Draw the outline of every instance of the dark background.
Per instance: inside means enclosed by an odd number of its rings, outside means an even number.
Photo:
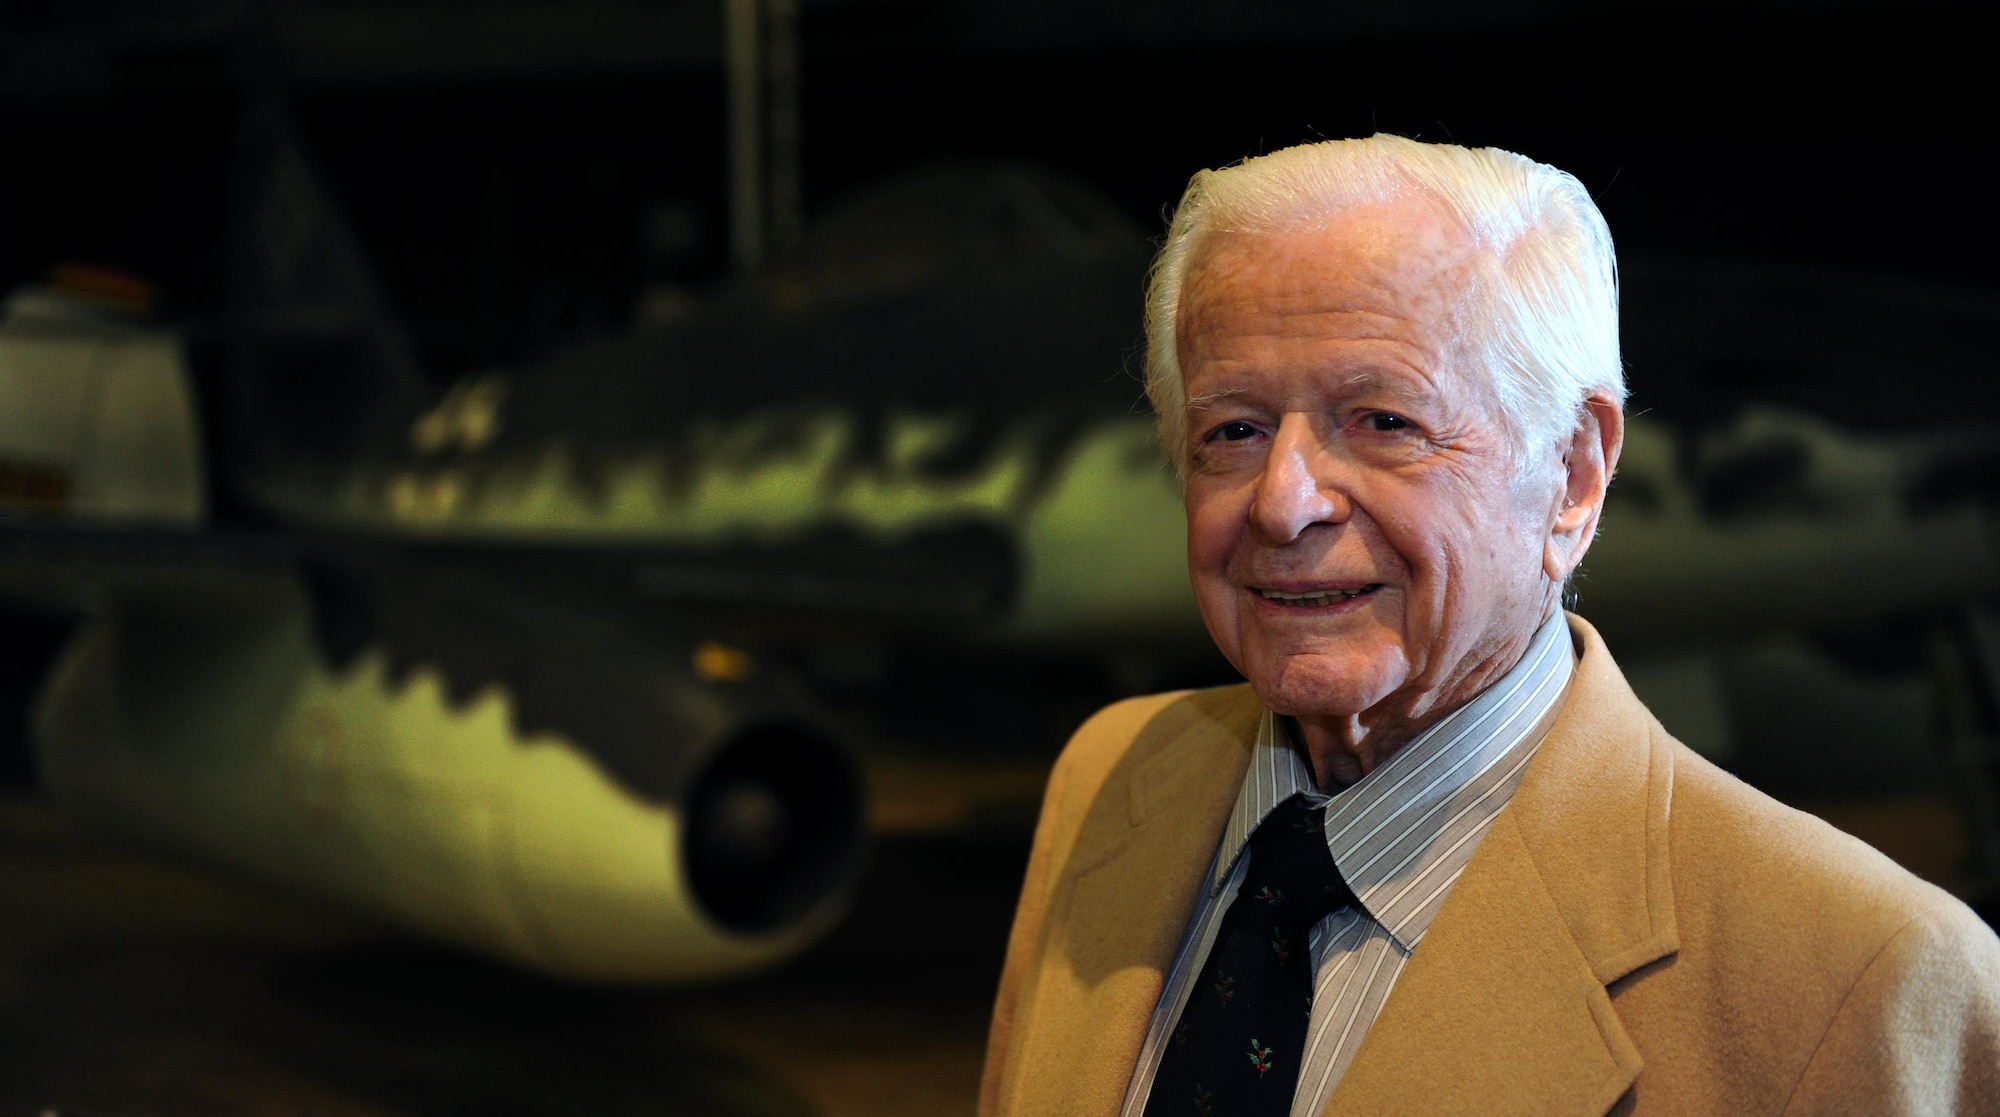
[[[1304,140],[1386,131],[1520,151],[1574,172],[1601,202],[1623,255],[1797,262],[1991,289],[1997,236],[1989,215],[1987,66],[1974,5],[1397,5],[1370,11],[1335,6],[1090,3],[1031,5],[807,0],[800,15],[801,177],[806,219],[880,176],[935,158],[1034,160],[1076,174],[1153,232],[1190,172]],[[119,265],[157,283],[166,316],[197,325],[221,312],[233,115],[252,76],[286,88],[333,187],[436,375],[525,359],[626,322],[637,287],[650,275],[706,286],[726,275],[726,119],[719,5],[625,1],[574,7],[553,3],[75,4],[11,3],[0,17],[0,288],[39,277],[59,259]],[[685,229],[685,246],[648,251],[648,215],[664,209]]]

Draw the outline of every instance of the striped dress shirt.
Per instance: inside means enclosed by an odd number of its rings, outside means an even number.
[[[1123,1117],[1143,1117],[1166,1037],[1170,1034],[1248,868],[1248,838],[1269,811],[1297,792],[1327,807],[1326,833],[1331,855],[1360,902],[1330,913],[1314,927],[1310,939],[1315,985],[1304,1060],[1291,1111],[1292,1117],[1319,1117],[1401,972],[1486,831],[1514,793],[1526,764],[1553,722],[1574,666],[1574,650],[1560,611],[1540,628],[1520,662],[1492,686],[1430,728],[1365,777],[1330,798],[1318,792],[1311,768],[1270,711],[1265,711],[1245,779],[1216,853],[1208,888],[1201,891],[1151,1021],[1122,1110]]]

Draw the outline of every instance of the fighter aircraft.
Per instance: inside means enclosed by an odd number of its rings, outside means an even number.
[[[546,971],[602,981],[686,981],[738,974],[796,953],[837,919],[867,835],[851,739],[878,732],[948,748],[956,737],[1017,736],[1014,747],[1045,758],[1089,702],[1180,680],[1223,682],[1185,586],[1178,496],[1133,375],[1146,239],[1117,213],[1062,177],[1018,168],[932,170],[827,217],[792,268],[719,291],[677,318],[522,368],[475,370],[443,384],[424,374],[285,116],[266,104],[249,113],[228,362],[202,407],[167,339],[102,315],[40,314],[29,297],[0,327],[0,390],[25,403],[0,447],[19,493],[1,581],[11,597],[83,616],[36,703],[37,774],[57,804],[141,839]],[[1748,655],[1743,640],[1957,624],[2000,595],[1988,427],[1856,434],[1786,393],[1714,391],[1695,422],[1636,415],[1604,530],[1577,591],[1675,731],[1749,771],[1769,752],[1731,687],[1792,688],[1787,709],[1851,687],[1817,644]],[[1734,333],[1627,329],[1640,405],[1701,352],[1871,355],[1802,337],[1799,323],[1838,321],[1884,300],[1813,276],[1627,269],[1628,306],[1668,304],[1698,323],[1719,299],[1746,319]],[[1990,361],[1999,313],[1975,306],[1922,359],[1940,377]],[[1975,756],[1956,786],[1978,856],[1992,854],[1991,769]],[[1868,709],[1908,713],[1907,687]]]
[[[1117,564],[1176,563],[1174,498],[1121,369],[1144,244],[1075,226],[1062,185],[1001,176],[990,203],[1044,223],[1015,233],[1026,256],[914,294],[906,276],[870,291],[753,287],[726,294],[680,325],[526,370],[486,371],[433,391],[282,113],[265,103],[244,124],[246,185],[222,398],[203,401],[173,340],[77,289],[18,292],[0,334],[0,388],[16,402],[3,451],[23,480],[4,541],[7,596],[81,617],[35,704],[35,774],[48,797],[71,812],[165,848],[558,974],[605,981],[680,981],[728,976],[793,954],[837,920],[865,842],[854,720],[827,693],[873,685],[885,648],[1045,642],[1111,617],[1100,650],[1181,628],[1186,587]],[[976,407],[977,395],[1028,400],[1073,369],[1107,407],[1056,399],[1024,416]],[[1094,478],[1152,478],[1150,503],[1119,506]],[[989,321],[1009,324],[969,352],[956,341]],[[904,720],[928,717],[923,698],[902,702]]]

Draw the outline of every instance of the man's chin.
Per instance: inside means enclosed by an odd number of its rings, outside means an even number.
[[[1399,656],[1389,663],[1375,657],[1310,655],[1288,657],[1281,662],[1247,674],[1253,690],[1266,707],[1279,714],[1303,720],[1347,720],[1361,716],[1396,691],[1407,675]]]

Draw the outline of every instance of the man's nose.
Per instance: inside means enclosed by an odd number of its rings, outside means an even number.
[[[1289,412],[1280,418],[1249,513],[1256,527],[1273,542],[1289,543],[1315,523],[1344,523],[1351,512],[1351,503],[1336,482],[1334,457],[1307,415]]]

